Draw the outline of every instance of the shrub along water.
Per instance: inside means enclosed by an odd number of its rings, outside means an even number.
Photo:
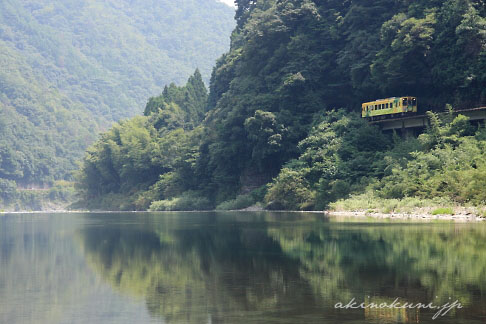
[[[299,203],[292,202],[297,207],[312,206],[318,209],[326,207],[329,202],[341,200],[331,206],[336,209],[360,210],[379,209],[386,212],[413,207],[421,207],[451,204],[481,206],[486,204],[486,129],[482,127],[474,129],[464,115],[454,116],[452,111],[442,116],[429,112],[431,126],[417,138],[402,139],[396,136],[389,140],[374,127],[342,112],[330,112],[311,134],[308,139],[301,142],[300,147],[305,148],[298,160],[289,162],[270,186],[266,199],[269,204],[283,204],[291,197],[299,197]],[[293,180],[285,178],[291,171],[298,185],[288,186]],[[336,132],[343,124],[347,125],[342,133]],[[310,137],[313,141],[311,146],[307,146]],[[359,138],[360,142],[355,142],[352,138]],[[318,137],[326,141],[316,140]]]

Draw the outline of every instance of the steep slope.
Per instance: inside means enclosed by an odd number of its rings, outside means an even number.
[[[148,97],[160,93],[165,84],[185,81],[197,66],[207,80],[215,59],[228,47],[228,37],[233,27],[233,9],[214,0],[150,1],[116,0],[90,1],[4,0],[0,5],[0,179],[16,181],[18,185],[46,185],[57,179],[68,178],[82,152],[94,139],[97,133],[115,121],[141,112]]]
[[[326,195],[329,191],[327,180],[335,180],[336,165],[342,160],[351,161],[346,167],[359,168],[362,172],[351,183],[367,176],[383,177],[383,169],[372,170],[363,164],[374,154],[389,148],[390,139],[380,139],[376,130],[365,128],[354,116],[349,123],[348,112],[359,112],[361,102],[384,97],[411,95],[418,96],[421,109],[443,110],[447,103],[457,107],[474,107],[486,103],[486,6],[483,1],[469,0],[425,1],[380,0],[348,1],[324,0],[239,0],[236,12],[236,27],[231,38],[231,49],[218,60],[211,76],[207,115],[194,137],[199,149],[191,155],[191,166],[183,170],[171,169],[170,176],[162,172],[152,187],[144,186],[137,192],[123,194],[155,200],[154,209],[193,208],[195,203],[185,206],[180,202],[203,201],[200,207],[215,206],[240,194],[245,194],[272,181],[288,162],[290,167],[282,170],[304,169],[302,174],[282,173],[282,186],[290,188],[302,179],[302,187],[312,195],[318,190]],[[346,117],[336,124],[338,144],[320,136],[335,119],[324,114],[334,108],[344,108]],[[326,143],[340,151],[331,159],[318,160],[324,149],[318,143]],[[342,129],[352,128],[351,143],[343,143]],[[106,158],[100,167],[120,173],[118,168]],[[103,188],[110,188],[101,176],[92,180]],[[199,179],[197,183],[188,180],[182,188],[180,178]],[[90,152],[92,156],[105,157],[106,151]],[[128,207],[146,208],[146,202]],[[320,183],[320,173],[330,175]],[[347,192],[349,188],[340,191],[339,182],[334,192]],[[309,156],[305,156],[307,145],[312,146]],[[176,191],[170,179],[178,182]],[[84,193],[98,194],[85,189]],[[295,208],[313,208],[309,205]]]
[[[282,165],[299,154],[298,143],[307,136],[312,125],[323,111],[343,107],[351,111],[360,111],[360,103],[372,99],[395,96],[412,95],[419,97],[422,109],[443,109],[447,102],[456,107],[476,107],[486,102],[486,60],[486,6],[483,1],[463,0],[433,1],[337,1],[333,0],[317,1],[306,0],[262,1],[241,0],[237,12],[237,26],[232,38],[231,50],[218,61],[211,79],[209,100],[210,110],[206,125],[208,141],[202,144],[200,163],[215,199],[219,201],[246,186],[246,179],[261,178],[260,185],[275,177]]]

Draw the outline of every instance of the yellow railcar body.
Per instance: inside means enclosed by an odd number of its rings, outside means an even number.
[[[417,111],[417,98],[415,97],[405,96],[407,97],[396,97],[376,100],[371,102],[367,102],[362,104],[362,118],[380,118],[393,117],[398,114],[405,115],[403,114],[416,113]]]

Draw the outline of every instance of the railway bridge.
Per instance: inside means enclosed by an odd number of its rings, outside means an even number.
[[[375,124],[380,126],[382,130],[387,131],[392,130],[396,130],[401,131],[402,135],[413,135],[418,132],[420,132],[429,125],[429,120],[426,114],[422,114],[420,115],[408,116],[404,117],[379,120],[375,120],[370,122],[370,124]],[[452,111],[455,116],[461,114],[469,117],[472,122],[478,123],[486,119],[486,107],[478,107],[476,108],[472,108],[466,109],[456,110]]]

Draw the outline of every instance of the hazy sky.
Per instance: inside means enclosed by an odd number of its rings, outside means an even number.
[[[218,0],[232,7],[234,7],[234,0]]]

